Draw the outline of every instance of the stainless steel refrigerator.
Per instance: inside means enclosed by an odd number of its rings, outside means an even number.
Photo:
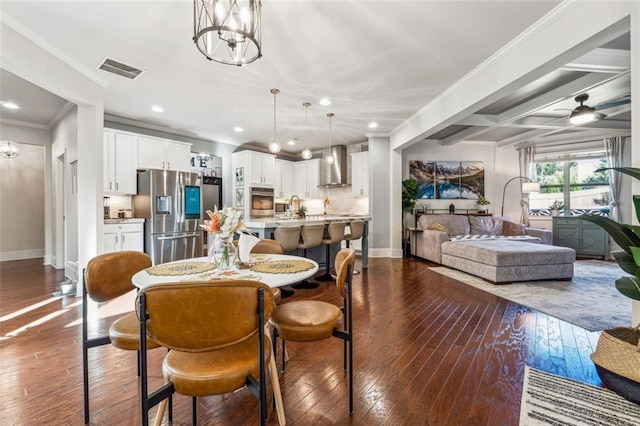
[[[210,219],[206,213],[207,210],[214,211],[216,208],[221,209],[223,208],[222,185],[222,177],[203,176],[202,181],[202,214],[201,212],[202,221]],[[203,245],[202,250],[204,256],[207,252],[207,240],[208,234],[203,229]]]
[[[202,256],[202,231],[199,226],[201,222],[201,179],[200,174],[161,170],[148,170],[137,175],[137,195],[133,196],[135,213],[135,217],[146,219],[144,227],[145,233],[145,251],[151,258],[154,265],[172,261]]]

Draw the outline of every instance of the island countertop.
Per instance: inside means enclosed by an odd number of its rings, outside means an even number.
[[[279,226],[294,226],[312,223],[327,223],[337,221],[341,221],[350,222],[351,220],[358,219],[366,221],[371,221],[371,215],[346,215],[310,215],[303,219],[268,218],[252,219],[244,222],[245,227],[251,229],[261,229],[276,228]]]

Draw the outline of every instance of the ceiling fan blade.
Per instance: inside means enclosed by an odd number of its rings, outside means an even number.
[[[626,99],[621,99],[603,103],[601,104],[596,105],[595,108],[597,111],[612,108],[630,103],[632,99],[628,98],[624,98]]]

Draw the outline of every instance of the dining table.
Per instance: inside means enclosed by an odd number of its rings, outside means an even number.
[[[274,288],[296,283],[312,277],[318,272],[319,264],[311,259],[290,255],[264,254],[251,254],[250,261],[225,270],[219,270],[213,262],[207,257],[185,259],[152,266],[136,273],[132,278],[132,284],[139,289],[152,284],[200,281],[249,280],[257,280]],[[286,425],[286,420],[274,353],[271,350],[270,365],[270,376],[276,402],[276,408],[280,426]],[[163,410],[158,410],[160,414]]]

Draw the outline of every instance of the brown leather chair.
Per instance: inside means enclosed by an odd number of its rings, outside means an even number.
[[[351,288],[353,267],[355,263],[355,251],[351,249],[343,249],[336,254],[335,263],[337,271],[336,287],[339,293],[343,298],[343,306],[339,307],[321,300],[303,300],[293,301],[277,306],[274,311],[269,323],[273,331],[273,349],[275,354],[278,336],[282,339],[283,355],[285,351],[285,341],[291,341],[304,342],[320,340],[334,336],[344,340],[344,368],[348,373],[349,401],[349,413],[353,415],[353,337]],[[282,373],[286,368],[286,356],[282,356]]]
[[[281,243],[286,254],[287,253],[298,249],[298,245],[300,240],[301,226],[278,226],[274,231],[274,236],[275,240]]]
[[[106,302],[129,292],[135,289],[131,281],[132,276],[139,271],[152,266],[151,260],[147,254],[134,251],[124,251],[99,255],[90,260],[84,272],[83,308],[82,313],[83,359],[84,419],[85,424],[89,423],[89,380],[88,349],[110,343],[120,349],[138,351],[138,375],[140,375],[140,358],[139,323],[134,311],[123,316],[113,322],[107,335],[88,338],[88,323],[87,318],[89,298],[96,302]],[[150,349],[160,346],[155,342],[149,340],[145,346]]]
[[[247,386],[259,400],[259,423],[264,426],[267,416],[266,374],[271,354],[270,341],[265,335],[265,326],[274,309],[273,296],[268,285],[256,281],[240,280],[217,282],[183,282],[148,285],[138,293],[138,310],[141,339],[145,335],[170,349],[164,359],[162,368],[165,384],[149,395],[148,390],[146,353],[143,348],[141,360],[142,380],[142,425],[148,425],[148,412],[155,405],[160,403],[155,423],[160,425],[167,400],[175,393],[192,397],[192,424],[197,424],[197,397],[230,393]],[[173,420],[169,408],[169,423]]]

